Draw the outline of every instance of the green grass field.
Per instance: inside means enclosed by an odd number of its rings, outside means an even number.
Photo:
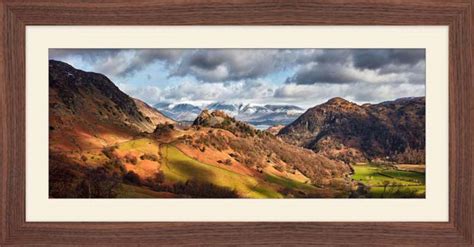
[[[265,180],[271,183],[277,184],[282,186],[283,187],[292,189],[296,189],[304,191],[312,191],[317,188],[310,184],[307,184],[297,181],[287,178],[285,178],[269,174],[265,174]]]
[[[366,164],[364,165],[354,165],[355,174],[352,177],[353,179],[361,182],[370,187],[369,196],[376,198],[394,198],[401,197],[399,198],[414,197],[424,197],[425,191],[425,174],[423,173],[411,171],[404,171],[398,170],[392,167]]]
[[[189,180],[193,180],[201,182],[210,183],[236,191],[240,196],[250,198],[282,198],[281,194],[277,192],[275,188],[269,185],[263,183],[252,177],[239,174],[214,166],[202,163],[186,155],[172,145],[162,145],[161,153],[163,158],[162,167],[165,177],[165,181],[170,182],[185,182]]]
[[[158,192],[142,187],[131,185],[125,184],[121,184],[121,186],[118,192],[117,198],[158,198],[171,197],[170,194],[172,193],[162,192]]]
[[[117,150],[120,151],[136,151],[144,153],[157,153],[158,151],[158,144],[153,140],[146,138],[139,138],[141,139],[137,139],[125,142],[118,145]]]

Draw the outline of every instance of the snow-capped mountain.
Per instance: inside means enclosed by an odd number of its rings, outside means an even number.
[[[247,122],[254,125],[285,125],[291,123],[302,114],[304,113],[304,109],[293,105],[273,105],[241,104],[235,104],[223,102],[216,102],[200,107],[190,104],[177,104],[175,105],[167,103],[159,103],[154,106],[167,116],[178,121],[193,121],[196,117],[203,109],[214,110],[220,110],[231,116],[235,117],[238,120]]]
[[[305,110],[297,106],[291,105],[268,105],[268,104],[264,106],[264,107],[271,110],[271,111],[278,112],[285,112],[289,114],[297,114],[299,115],[303,113],[304,111]]]
[[[223,111],[227,114],[233,116],[234,116],[238,115],[243,105],[244,104],[230,104],[219,102],[215,102],[217,103],[212,103],[206,106],[205,105],[205,109],[212,110],[219,110]]]

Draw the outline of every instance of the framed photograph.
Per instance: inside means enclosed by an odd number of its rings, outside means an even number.
[[[0,244],[89,245],[367,245],[473,245],[472,123],[472,1],[445,2],[433,1],[327,1],[309,2],[239,1],[231,3],[203,1],[74,2],[64,1],[4,1],[1,5],[2,22],[0,118],[2,124],[0,194]]]

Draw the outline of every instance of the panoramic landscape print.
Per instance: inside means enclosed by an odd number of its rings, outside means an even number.
[[[49,198],[425,198],[425,49],[49,49]]]

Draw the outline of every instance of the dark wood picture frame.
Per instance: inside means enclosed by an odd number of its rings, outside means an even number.
[[[12,1],[0,0],[0,19],[2,30],[0,34],[0,151],[0,245],[17,244],[137,245],[142,244],[196,245],[227,244],[305,245],[310,244],[344,245],[348,244],[369,245],[427,245],[472,246],[474,213],[472,154],[474,126],[472,116],[474,110],[472,57],[473,51],[473,2],[469,0],[444,1],[440,0],[379,0],[252,1],[159,1],[148,0],[134,1],[120,0],[98,1],[68,1],[64,0]],[[449,222],[419,222],[415,223],[371,222],[266,222],[236,222],[114,223],[31,223],[25,221],[25,29],[26,25],[449,25],[449,177],[450,181]]]

